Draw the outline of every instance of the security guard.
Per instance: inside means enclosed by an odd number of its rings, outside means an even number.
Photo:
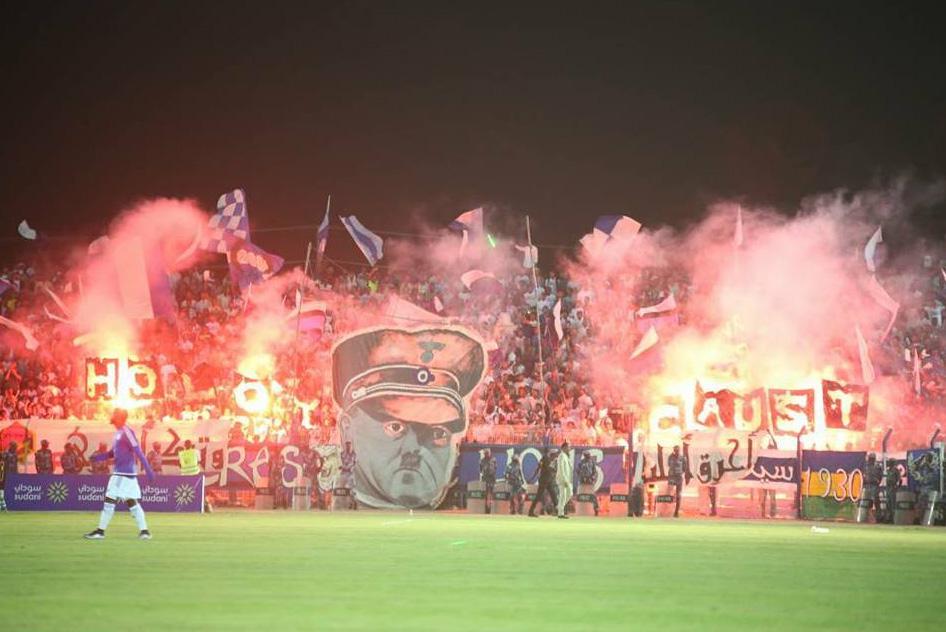
[[[65,443],[64,450],[60,460],[62,469],[64,474],[77,474],[81,473],[82,466],[80,458],[76,451],[76,448],[70,443]]]
[[[886,461],[887,466],[884,478],[885,482],[884,495],[886,502],[886,522],[893,523],[895,518],[896,498],[897,492],[900,486],[901,474],[895,459],[891,458]]]
[[[510,498],[510,514],[522,514],[523,510],[525,490],[524,487],[524,479],[518,455],[513,454],[506,469],[505,476],[505,480],[509,488]]]
[[[199,453],[194,447],[190,440],[186,440],[183,449],[178,452],[178,456],[180,471],[180,475],[195,475],[200,474]]]
[[[597,469],[596,464],[590,452],[584,450],[578,468],[578,475],[580,484],[594,486],[597,481]],[[593,489],[591,494],[595,515],[599,515],[599,505],[597,497]]]
[[[357,464],[356,454],[353,449],[351,441],[346,441],[344,449],[340,456],[339,482],[338,484],[339,488],[348,490],[349,496],[350,508],[357,510],[357,503],[355,499],[354,481],[354,477],[353,473]]]
[[[324,461],[321,454],[314,446],[310,446],[305,453],[304,460],[304,474],[311,482],[311,488],[310,501],[314,500],[316,508],[325,509],[319,483],[319,478],[323,468]]]
[[[41,441],[41,448],[34,453],[34,461],[35,469],[38,474],[52,474],[54,470],[53,458],[53,454],[49,447],[49,442],[45,439]]]
[[[681,501],[682,489],[685,483],[684,474],[688,468],[687,458],[681,454],[679,445],[673,447],[672,453],[668,458],[668,481],[670,485],[674,490],[675,502],[674,517],[678,517]]]
[[[491,500],[493,499],[496,480],[497,465],[495,457],[493,457],[489,448],[486,448],[483,452],[480,464],[480,478],[484,485],[485,491],[485,508],[487,514],[491,513]]]
[[[868,516],[868,512],[873,508],[875,522],[882,522],[883,518],[883,512],[881,508],[879,490],[884,475],[882,465],[877,462],[875,454],[871,453],[867,455],[864,476],[864,487],[862,495],[862,499],[865,522]]]
[[[11,441],[8,446],[8,449],[0,454],[0,510],[6,510],[5,500],[3,494],[5,479],[8,474],[14,474],[18,473],[18,466],[17,445],[15,441]]]
[[[541,501],[543,506],[543,512],[547,513],[550,507],[557,507],[558,501],[555,485],[556,470],[555,463],[557,453],[553,451],[544,452],[539,464],[537,473],[538,481],[538,487],[528,513],[529,517],[536,517],[535,510],[536,504]],[[551,504],[547,503],[545,497],[547,493],[551,498]]]

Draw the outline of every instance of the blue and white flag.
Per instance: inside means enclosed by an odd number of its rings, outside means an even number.
[[[330,211],[327,206],[324,218],[318,227],[317,236],[317,254],[320,256],[324,255],[327,245],[329,235],[330,217]]]
[[[228,247],[228,260],[230,268],[231,279],[244,291],[253,284],[261,282],[276,274],[283,266],[284,262],[283,258],[265,251],[250,242],[234,238],[229,240]]]
[[[146,243],[142,238],[112,240],[107,246],[106,255],[110,257],[114,272],[114,283],[126,317],[133,320],[147,320],[157,318],[165,318],[173,321],[176,316],[176,306],[169,279],[159,245]]]
[[[449,227],[455,230],[466,231],[474,235],[479,234],[483,232],[483,209],[481,207],[463,213],[450,223]]]
[[[340,218],[346,229],[352,237],[355,243],[372,266],[376,264],[383,256],[383,240],[381,237],[369,230],[360,223],[356,216],[353,215]]]
[[[594,228],[606,234],[610,239],[625,239],[634,237],[640,230],[641,224],[635,220],[627,216],[619,215],[608,215],[601,216],[596,220]]]
[[[221,195],[217,202],[217,214],[211,217],[208,223],[208,230],[201,242],[201,248],[207,251],[221,253],[228,253],[228,245],[233,238],[249,242],[249,234],[248,213],[245,200],[245,192],[241,189],[235,189],[234,191]]]

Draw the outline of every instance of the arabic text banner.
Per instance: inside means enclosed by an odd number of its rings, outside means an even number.
[[[746,432],[732,431],[719,431],[712,433],[696,433],[683,442],[681,454],[686,457],[687,470],[684,474],[687,484],[708,485],[737,484],[742,487],[773,488],[781,487],[795,488],[800,480],[796,453],[792,451],[761,449],[756,443],[756,436]],[[658,441],[652,441],[645,446],[644,481],[648,483],[667,480],[669,468],[669,459],[674,445],[664,445]]]
[[[101,510],[109,475],[56,475],[34,474],[9,474],[5,482],[5,498],[8,509],[12,511],[96,511]],[[204,489],[202,475],[191,476],[158,476],[153,484],[149,484],[144,477],[139,477],[142,494],[141,504],[147,512],[202,512]]]

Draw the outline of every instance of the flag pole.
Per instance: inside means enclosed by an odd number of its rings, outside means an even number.
[[[536,299],[536,326],[538,345],[538,358],[539,380],[543,385],[543,401],[547,394],[544,385],[544,370],[541,319],[537,275],[538,262],[536,257],[532,267],[532,274]],[[529,215],[526,215],[527,240],[530,256],[533,248],[531,234],[531,224]],[[546,421],[546,411],[544,405],[542,411],[543,422]]]
[[[291,417],[289,423],[291,428],[296,407],[295,393],[296,387],[299,381],[300,368],[298,364],[299,359],[298,342],[301,325],[301,316],[304,299],[304,285],[300,285],[296,292],[296,318],[295,331],[292,348],[296,366],[295,377],[290,392]],[[308,278],[312,242],[310,240],[307,245],[306,255],[304,267],[304,276]]]
[[[314,275],[316,281],[318,281],[321,271],[324,254],[326,247],[326,243],[323,243],[320,234],[318,237],[317,254]],[[329,194],[327,198],[326,211],[326,216],[328,216],[330,212],[331,198],[331,194]]]

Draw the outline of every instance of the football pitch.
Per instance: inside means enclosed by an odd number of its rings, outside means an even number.
[[[946,529],[823,524],[828,533],[812,533],[812,523],[650,519],[537,518],[405,512],[306,513],[245,511],[205,515],[149,514],[152,541],[138,541],[128,512],[117,513],[105,541],[84,541],[80,535],[95,526],[96,515],[77,513],[0,513],[0,620],[4,629],[99,630],[127,629],[364,630],[618,629],[831,630],[940,629],[946,619]]]

